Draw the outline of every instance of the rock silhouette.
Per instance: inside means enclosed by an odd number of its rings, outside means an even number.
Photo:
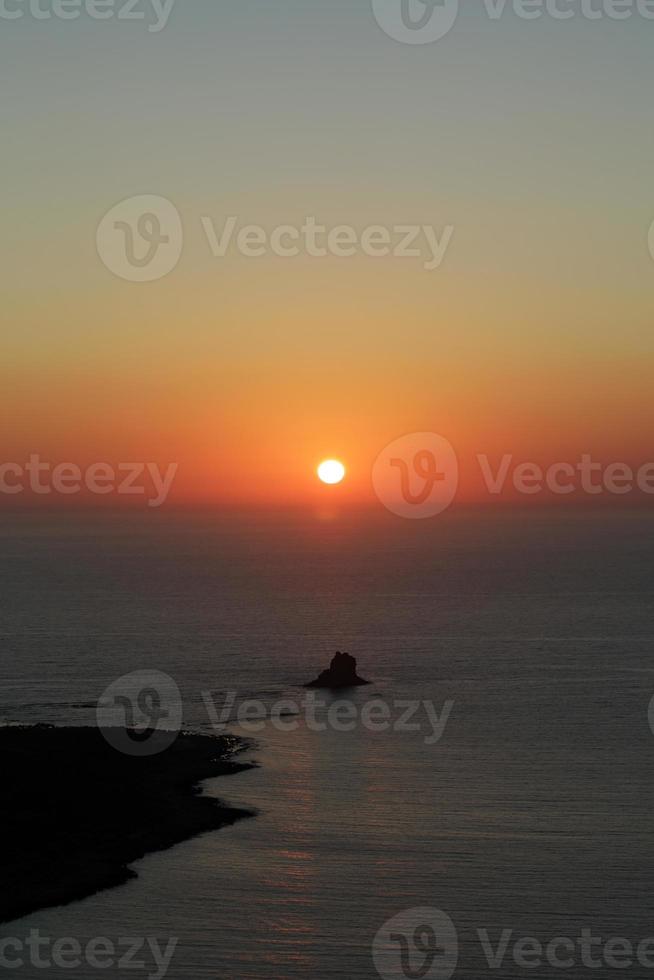
[[[253,815],[252,811],[220,804],[217,800],[199,793],[198,784],[204,779],[239,772],[252,766],[233,758],[241,743],[229,736],[218,737],[181,732],[172,746],[167,743],[165,731],[152,735],[153,741],[161,740],[162,750],[144,758],[118,753],[98,728],[56,728],[40,725],[32,727],[0,727],[0,756],[3,761],[3,801],[0,810],[0,866],[12,886],[0,889],[0,923],[20,918],[46,907],[64,905],[137,877],[130,864],[150,853],[168,848],[180,842]]]
[[[322,671],[315,680],[304,686],[308,688],[344,688],[369,684],[370,682],[358,676],[356,669],[356,659],[349,654],[337,651],[330,664],[329,668]]]

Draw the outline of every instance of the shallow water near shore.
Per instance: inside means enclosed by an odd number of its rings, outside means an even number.
[[[651,770],[654,753],[647,708],[654,691],[651,567],[654,559],[654,519],[649,514],[570,511],[477,512],[458,510],[426,523],[350,515],[211,516],[17,516],[1,521],[0,716],[21,722],[89,723],[102,690],[124,672],[158,668],[174,677],[183,694],[185,726],[211,731],[203,691],[220,707],[228,691],[273,707],[281,697],[303,704],[304,688],[338,649],[351,651],[373,686],[347,692],[358,713],[373,699],[454,704],[439,742],[427,744],[432,729],[424,719],[418,731],[374,731],[357,721],[352,731],[313,731],[302,711],[293,732],[268,723],[247,753],[260,768],[209,782],[204,791],[260,811],[259,816],[138,861],[138,879],[65,908],[45,910],[3,928],[2,935],[26,937],[31,927],[54,939],[135,936],[179,939],[167,975],[172,980],[206,978],[375,978],[371,944],[384,921],[403,910],[427,905],[448,912],[460,941],[457,977],[523,977],[527,971],[508,954],[496,970],[487,963],[477,930],[487,929],[495,946],[503,929],[547,943],[554,937],[579,938],[582,929],[637,942],[654,934]],[[118,968],[39,969],[26,963],[20,976],[124,976]],[[527,973],[540,978],[562,974],[548,964]],[[139,957],[149,966],[132,977],[157,971],[146,949]],[[615,976],[605,962],[593,975]],[[637,965],[624,976],[647,974]]]

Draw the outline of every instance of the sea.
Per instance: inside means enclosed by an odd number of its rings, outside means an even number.
[[[654,708],[654,516],[647,510],[565,508],[458,508],[430,520],[407,520],[369,511],[11,513],[0,515],[0,715],[3,723],[96,724],[96,707],[108,686],[136,671],[164,673],[180,690],[185,730],[239,734],[253,769],[205,782],[203,793],[256,810],[256,816],[139,860],[136,879],[65,907],[47,909],[0,927],[0,936],[25,942],[33,929],[46,938],[45,967],[36,965],[24,947],[18,978],[162,977],[148,941],[173,950],[164,974],[171,980],[370,980],[408,977],[507,978],[654,976]],[[304,689],[338,650],[351,652],[370,685],[335,694]],[[104,937],[117,951],[101,969],[85,952],[78,965],[58,966],[50,956],[54,942],[70,938],[82,945]],[[124,961],[128,939],[143,943],[130,964]]]

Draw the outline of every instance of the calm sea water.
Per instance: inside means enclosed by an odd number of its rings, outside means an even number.
[[[448,913],[459,935],[457,978],[554,977],[566,972],[548,965],[527,970],[507,954],[501,966],[490,969],[477,930],[487,929],[495,946],[503,929],[546,943],[555,936],[577,939],[585,926],[604,938],[654,936],[653,738],[647,708],[654,692],[653,591],[654,517],[642,513],[526,512],[456,511],[426,523],[357,515],[179,516],[156,514],[1,518],[0,715],[13,721],[93,722],[93,706],[108,683],[135,669],[157,668],[174,677],[183,693],[185,726],[211,729],[201,692],[210,691],[219,708],[228,690],[271,706],[281,697],[302,701],[302,684],[324,667],[335,649],[350,650],[374,685],[349,695],[359,711],[370,699],[430,700],[439,714],[446,700],[454,703],[440,742],[426,744],[432,730],[421,713],[421,731],[312,731],[301,717],[296,731],[284,733],[268,724],[247,754],[260,764],[255,770],[206,784],[206,792],[259,809],[259,816],[138,862],[139,880],[64,908],[47,910],[4,927],[3,934],[24,938],[32,927],[51,937],[176,937],[179,943],[167,975],[172,980],[214,978],[367,980],[378,976],[370,949],[383,922],[404,910],[428,906]],[[145,976],[155,970],[147,954],[148,970],[21,968],[21,978]],[[571,975],[616,976],[607,965],[589,972],[577,955]],[[654,972],[635,965],[618,974],[641,978]]]

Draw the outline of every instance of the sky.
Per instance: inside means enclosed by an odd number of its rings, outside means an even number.
[[[344,459],[350,475],[338,492],[354,501],[371,499],[370,466],[386,445],[408,432],[435,431],[451,441],[466,473],[476,453],[543,461],[576,459],[583,453],[636,464],[653,458],[651,389],[654,309],[654,262],[647,245],[654,214],[651,55],[654,20],[522,19],[509,6],[500,19],[490,19],[482,2],[463,2],[454,28],[434,44],[402,44],[379,27],[370,0],[177,1],[163,30],[151,32],[143,20],[36,20],[25,1],[24,17],[0,23],[0,70],[3,180],[3,356],[0,362],[2,456],[19,462],[34,453],[56,462],[155,460],[179,465],[172,499],[181,502],[282,504],[316,498],[315,465],[326,456]],[[363,255],[248,256],[231,246],[223,257],[213,255],[205,229],[208,220],[219,233],[230,214],[242,225],[301,227],[309,215],[327,227],[426,226],[452,235],[438,268],[424,269],[425,257]],[[114,273],[97,253],[97,226],[115,204],[142,195],[156,195],[172,203],[183,221],[183,246],[176,266],[159,280],[134,283]],[[474,500],[479,490],[471,476],[463,494]]]

